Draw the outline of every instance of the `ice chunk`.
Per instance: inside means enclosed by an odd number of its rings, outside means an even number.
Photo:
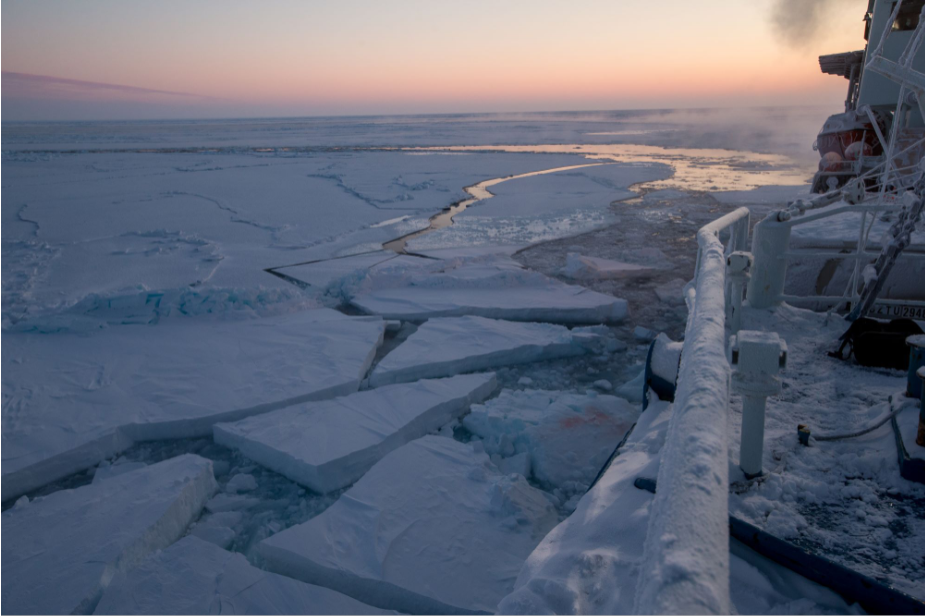
[[[653,270],[645,266],[582,255],[578,253],[570,252],[566,258],[566,264],[562,270],[564,276],[575,279],[589,279],[594,280],[619,279],[652,274]]]
[[[659,300],[670,305],[683,305],[685,302],[684,293],[684,289],[687,283],[684,279],[673,279],[655,287],[655,292]]]
[[[214,430],[216,442],[239,450],[252,459],[318,492],[326,493],[349,485],[357,480],[385,455],[403,445],[441,427],[465,412],[471,403],[482,401],[497,388],[494,374],[474,374],[438,380],[422,380],[412,383],[387,386],[332,400],[291,407],[231,424],[218,424]]]
[[[307,582],[326,586],[373,605],[410,613],[463,613],[480,610],[493,612],[500,598],[509,592],[525,557],[556,521],[556,515],[546,496],[517,475],[500,475],[484,453],[477,453],[469,446],[441,436],[427,436],[406,445],[386,456],[324,513],[300,525],[288,529],[261,542],[258,548],[270,569]]]
[[[349,394],[357,390],[383,337],[383,322],[373,319],[353,319],[327,308],[267,318],[223,321],[187,319],[152,326],[130,325],[112,327],[89,335],[67,334],[44,335],[4,332],[2,339],[3,400],[2,465],[2,496],[4,500],[91,466],[129,446],[134,440],[191,437],[211,434],[211,426],[218,421],[230,421],[304,401]]]
[[[356,297],[350,302],[356,307],[370,314],[378,314],[388,319],[399,319],[419,321],[437,317],[472,315],[520,321],[542,321],[558,323],[618,323],[626,317],[627,305],[624,300],[578,287],[560,284],[543,287],[529,287],[514,289],[459,289],[451,290],[416,288],[385,289]]]
[[[124,462],[120,464],[110,464],[104,461],[96,470],[93,475],[92,483],[95,484],[131,471],[137,470],[146,466],[144,462]]]
[[[213,513],[239,511],[248,509],[256,505],[260,502],[258,498],[253,498],[241,495],[222,494],[218,494],[204,505],[208,511]]]
[[[186,537],[167,549],[149,557],[131,571],[116,576],[100,601],[95,614],[198,614],[221,613],[246,614],[379,614],[384,612],[328,589],[307,584],[255,568],[240,554],[228,552],[194,537]]]
[[[113,574],[130,569],[149,553],[168,546],[181,536],[216,488],[210,461],[198,456],[187,454],[80,488],[56,492],[20,508],[13,508],[3,513],[2,578],[2,609],[4,613],[31,613],[62,614],[91,613]]]
[[[439,377],[508,365],[585,354],[585,349],[568,329],[562,326],[542,323],[519,323],[472,316],[456,318],[435,318],[426,322],[402,344],[380,361],[370,376],[370,384],[375,387],[387,384]]]
[[[635,377],[617,388],[614,393],[619,396],[631,402],[642,402],[643,398],[643,390],[645,382],[645,371],[641,370]]]
[[[528,478],[531,472],[531,461],[530,456],[526,451],[507,458],[499,458],[497,465],[502,472],[507,473],[516,473]]]
[[[499,396],[483,404],[473,405],[470,414],[463,418],[463,426],[481,438],[486,452],[506,458],[528,452],[533,475],[537,480],[556,488],[587,488],[615,448],[635,422],[639,414],[637,407],[618,397],[607,395],[588,396],[564,392],[529,390],[516,391],[504,390]]]
[[[227,492],[234,493],[251,491],[259,487],[253,475],[241,473],[237,474],[229,480],[225,487]]]
[[[350,303],[368,314],[377,314],[389,319],[421,321],[431,318],[471,315],[520,321],[542,321],[572,324],[618,322],[626,317],[627,301],[577,286],[568,285],[535,272],[525,270],[517,263],[505,256],[496,256],[487,261],[473,260],[449,263],[436,262],[444,266],[437,272],[415,267],[401,276],[394,272],[390,275],[373,276],[355,293]]]
[[[389,268],[411,268],[422,267],[431,264],[431,260],[407,255],[400,255],[388,250],[383,250],[356,255],[327,259],[301,264],[277,268],[274,271],[316,287],[324,288],[336,283],[341,280],[355,276],[363,276],[370,271],[383,270]]]
[[[236,537],[236,533],[232,528],[225,526],[209,524],[198,524],[191,529],[189,534],[202,540],[213,544],[223,549],[230,547]]]

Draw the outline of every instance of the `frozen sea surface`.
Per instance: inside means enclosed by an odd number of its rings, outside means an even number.
[[[381,320],[355,319],[324,308],[274,317],[226,320],[171,319],[170,324],[113,326],[84,332],[44,333],[3,333],[3,500],[96,464],[128,447],[133,441],[210,435],[213,423],[234,420],[304,401],[356,392],[382,340],[384,325]]]
[[[237,121],[4,125],[2,181],[6,197],[2,209],[4,474],[38,454],[32,444],[64,426],[65,441],[113,419],[112,408],[137,409],[135,393],[178,378],[164,399],[201,396],[197,408],[220,418],[211,402],[238,403],[236,388],[255,380],[278,385],[279,369],[304,364],[298,380],[331,384],[331,361],[306,364],[304,356],[339,357],[348,338],[359,345],[349,380],[355,389],[373,360],[382,361],[411,341],[418,326],[368,317],[319,321],[331,306],[350,313],[349,299],[390,289],[457,287],[457,304],[488,275],[502,296],[531,281],[561,289],[568,252],[646,267],[652,271],[629,279],[589,277],[582,284],[619,305],[627,321],[568,333],[584,342],[582,355],[498,367],[495,379],[518,401],[544,389],[584,410],[559,419],[595,422],[595,399],[619,410],[621,427],[633,405],[608,395],[635,397],[647,345],[632,334],[637,325],[678,338],[685,319],[678,281],[691,277],[695,228],[733,207],[758,185],[786,185],[758,198],[760,208],[804,188],[809,139],[829,110],[796,110],[747,114],[674,112]],[[483,444],[455,419],[424,439],[441,452],[466,448],[458,468],[479,467],[458,482],[441,479],[410,485],[406,478],[430,468],[413,459],[401,473],[385,472],[377,486],[369,473],[346,491],[320,495],[208,438],[134,442],[134,437],[89,452],[93,459],[29,485],[29,495],[52,497],[69,489],[97,489],[190,452],[211,460],[219,490],[187,528],[184,545],[210,543],[189,560],[238,551],[256,568],[267,564],[255,547],[265,540],[280,546],[302,526],[322,527],[347,508],[361,523],[369,512],[348,495],[362,493],[406,521],[419,513],[394,500],[395,494],[458,494],[463,501],[447,508],[447,520],[464,513],[480,530],[458,537],[416,526],[396,541],[378,573],[364,567],[379,558],[368,524],[355,523],[349,531],[363,540],[370,562],[331,559],[350,571],[360,595],[386,580],[395,604],[431,603],[490,610],[513,586],[524,559],[552,525],[573,510],[605,444],[589,452],[591,460],[573,460],[560,441],[554,450],[521,443],[522,447],[571,467],[554,476],[539,462],[543,483],[533,476],[533,460],[497,439]],[[812,608],[785,591],[773,567],[754,565],[742,583],[755,591],[735,601],[739,611]],[[479,198],[449,226],[410,241],[411,255],[392,256],[382,244],[428,227],[432,218],[473,195]],[[309,344],[273,325],[288,319],[316,321]],[[253,343],[254,354],[235,349],[238,330],[254,326],[275,332]],[[247,402],[267,410],[291,388],[269,385]],[[64,423],[35,409],[52,408],[62,400],[76,401],[77,413]],[[576,560],[588,585],[605,578],[596,556]],[[420,559],[406,556],[422,548],[431,560],[429,587],[421,586]],[[163,563],[152,563],[128,585],[162,578]],[[453,565],[472,573],[471,558],[485,563],[471,583],[454,577]],[[236,556],[230,568],[244,576],[261,574]],[[210,602],[236,587],[230,585],[191,599]],[[163,340],[172,340],[190,352],[162,353]],[[582,515],[598,514],[606,503],[597,499]],[[266,575],[259,584],[289,597]],[[570,483],[555,494],[545,491],[554,483]],[[201,434],[181,431],[144,438]],[[829,596],[808,593],[826,607]],[[508,177],[560,169],[544,176]],[[150,369],[152,355],[162,368]]]

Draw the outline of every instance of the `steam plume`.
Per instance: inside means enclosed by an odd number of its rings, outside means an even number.
[[[774,29],[785,42],[794,47],[805,47],[810,45],[815,37],[819,34],[828,17],[837,11],[846,9],[850,5],[858,5],[857,0],[775,0],[771,14],[771,21]]]

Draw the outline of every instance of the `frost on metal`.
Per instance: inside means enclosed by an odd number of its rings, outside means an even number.
[[[729,588],[728,503],[728,468],[726,434],[729,369],[724,353],[725,337],[725,262],[723,246],[711,231],[704,229],[698,235],[701,251],[694,306],[687,330],[674,409],[658,474],[658,491],[653,502],[635,602],[636,613],[729,613],[731,608]]]

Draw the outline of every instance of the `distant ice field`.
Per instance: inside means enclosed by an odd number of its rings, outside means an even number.
[[[739,148],[768,153],[757,164],[736,163],[742,157],[725,149],[736,168],[731,185],[781,182],[760,165],[789,166],[787,183],[809,177],[801,158],[809,149],[806,126],[818,126],[825,109],[802,108],[741,111],[665,111],[147,122],[3,123],[2,265],[4,326],[111,298],[135,298],[152,292],[226,298],[268,288],[270,302],[290,302],[291,286],[264,270],[378,250],[388,241],[428,227],[428,220],[441,210],[470,196],[463,188],[490,180],[591,163],[608,164],[504,181],[489,188],[494,198],[480,201],[455,217],[453,225],[410,241],[409,251],[473,246],[518,246],[577,234],[615,221],[609,204],[634,197],[642,183],[670,184],[681,171],[715,164],[717,149],[698,163],[699,148]],[[675,154],[639,155],[638,145],[625,157],[590,158],[626,143],[698,149]],[[401,149],[427,146],[501,148],[507,151],[411,151]]]

